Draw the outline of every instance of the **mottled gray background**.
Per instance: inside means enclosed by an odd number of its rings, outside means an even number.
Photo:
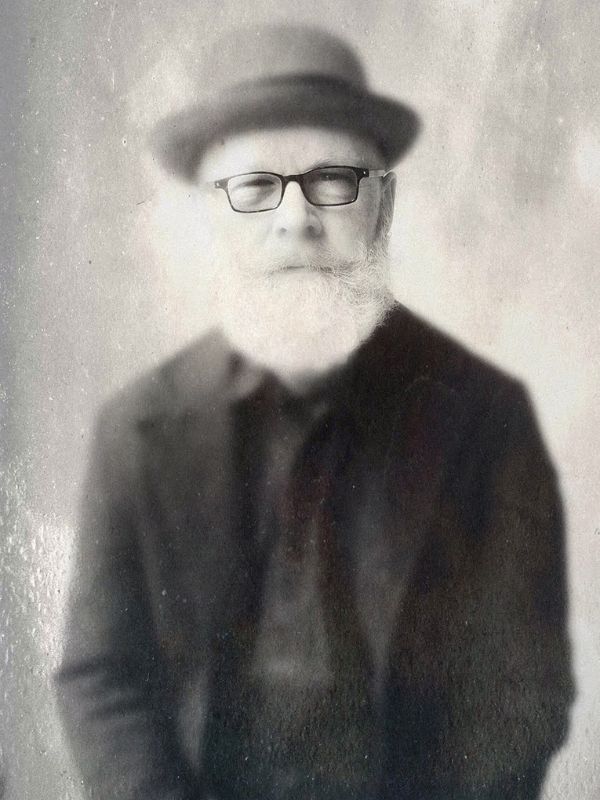
[[[186,70],[210,39],[236,23],[273,19],[318,22],[343,34],[361,49],[375,87],[413,102],[426,120],[425,134],[411,158],[400,166],[394,278],[397,297],[528,383],[560,474],[568,513],[571,626],[578,691],[569,741],[556,758],[545,787],[547,799],[588,800],[600,792],[600,415],[598,254],[600,250],[600,5],[597,0],[430,0],[362,2],[343,0],[181,1],[5,0],[0,7],[1,138],[0,165],[3,243],[1,266],[0,403],[3,445],[0,562],[0,756],[9,800],[80,800],[78,780],[64,751],[48,681],[60,649],[60,623],[78,490],[93,417],[101,401],[134,374],[159,360],[210,323],[211,305],[205,277],[189,265],[205,234],[199,221],[181,219],[181,189],[166,185],[143,150],[150,123],[191,96]],[[184,242],[167,235],[173,214],[190,229]]]

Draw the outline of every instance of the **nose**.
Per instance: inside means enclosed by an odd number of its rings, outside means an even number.
[[[318,238],[322,232],[322,222],[318,212],[318,208],[309,203],[305,197],[299,184],[295,181],[290,181],[287,185],[280,205],[276,210],[276,231],[279,236],[296,235],[307,238]]]

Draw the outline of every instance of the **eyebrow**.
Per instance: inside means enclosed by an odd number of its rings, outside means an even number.
[[[303,174],[312,170],[322,168],[336,166],[363,166],[363,163],[357,163],[365,159],[345,159],[338,156],[332,156],[332,157],[320,159],[304,169],[303,169],[297,174]],[[255,166],[236,174],[246,174],[270,172],[274,172],[273,168],[260,168]],[[293,174],[297,173],[289,173]]]
[[[357,164],[351,163],[347,160],[341,159],[337,156],[335,157],[325,158],[313,163],[313,165],[304,171],[309,171],[315,169],[331,166],[354,166]]]
[[[288,174],[303,174],[311,171],[315,169],[337,166],[346,166],[365,167],[371,159],[367,158],[358,158],[346,159],[337,155],[332,155],[319,159],[298,173],[285,173]],[[266,168],[263,166],[256,166],[262,162],[256,162],[230,175],[243,175],[257,173],[261,173],[284,174],[275,172],[272,168]],[[223,180],[222,175],[215,178],[211,177],[204,181],[208,185],[212,186],[216,180]]]

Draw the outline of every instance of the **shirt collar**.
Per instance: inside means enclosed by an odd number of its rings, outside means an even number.
[[[240,402],[250,398],[254,394],[258,393],[261,388],[265,386],[269,378],[269,373],[251,362],[237,351],[232,351],[229,358],[228,373],[228,386],[231,399],[235,402]]]
[[[347,366],[335,369],[325,374],[305,393],[297,394],[288,389],[278,377],[272,372],[255,364],[237,351],[232,351],[230,355],[228,369],[229,396],[234,403],[245,401],[262,394],[276,400],[280,405],[297,406],[312,406],[316,409],[328,406],[337,389],[342,385]]]

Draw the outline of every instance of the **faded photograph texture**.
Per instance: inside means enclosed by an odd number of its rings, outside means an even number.
[[[0,797],[15,800],[109,798],[156,800],[355,800],[592,799],[600,789],[600,608],[595,589],[600,579],[599,342],[596,265],[600,242],[600,147],[598,39],[600,14],[595,0],[366,2],[112,2],[26,2],[3,9],[0,176],[4,246],[2,265],[0,544]]]

